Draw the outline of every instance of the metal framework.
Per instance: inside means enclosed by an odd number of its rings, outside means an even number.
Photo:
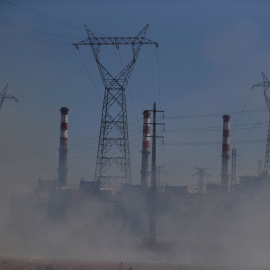
[[[237,154],[237,150],[236,148],[232,148],[232,167],[231,171],[232,169],[231,174],[231,185],[232,187],[236,185],[236,162]]]
[[[204,192],[204,181],[205,177],[207,177],[211,176],[204,171],[208,168],[200,168],[196,167],[197,171],[197,173],[193,174],[193,176],[198,175],[198,185],[197,183],[198,188],[198,192],[199,194],[203,194]]]
[[[167,171],[165,169],[165,165],[160,165],[162,166],[156,166],[156,177],[157,179],[156,184],[158,189],[160,189],[161,185],[161,174],[162,174],[166,175],[167,173]]]
[[[164,125],[164,123],[157,123],[156,118],[156,113],[159,112],[163,112],[164,114],[164,111],[158,110],[156,110],[156,102],[154,102],[153,111],[152,109],[153,114],[153,118],[152,145],[152,154],[151,175],[151,187],[150,208],[150,212],[149,233],[149,240],[150,244],[155,244],[156,242],[156,194],[157,186],[156,175],[157,171],[156,166],[156,139],[159,138],[165,138],[162,136],[157,136],[156,133],[156,126],[159,125]]]
[[[269,113],[269,121],[267,137],[266,149],[265,156],[264,167],[264,171],[268,174],[269,169],[270,165],[270,99],[267,94],[267,90],[268,90],[270,86],[270,82],[264,73],[265,72],[262,72],[263,82],[256,84],[252,86],[252,90],[255,87],[263,87],[264,89],[264,95],[266,103]]]
[[[8,83],[2,91],[1,90],[0,96],[0,100],[1,98],[0,103],[0,111],[1,111],[3,104],[4,100],[7,99],[13,99],[17,102],[18,102],[17,98],[16,98],[13,96],[6,94],[8,87]]]
[[[140,51],[142,45],[149,44],[154,44],[157,48],[159,44],[146,38],[145,37],[148,28],[148,24],[134,37],[96,37],[87,26],[85,26],[88,37],[80,42],[72,44],[78,49],[80,45],[90,45],[92,49],[101,77],[105,88],[103,104],[98,147],[95,174],[95,180],[100,187],[108,187],[119,186],[119,184],[131,184],[130,154],[129,149],[128,127],[125,90]],[[113,44],[118,49],[120,45],[132,45],[132,60],[122,70],[117,76],[113,76],[104,66],[99,59],[101,46],[108,46]],[[109,169],[112,165],[116,165],[116,170],[109,172]]]

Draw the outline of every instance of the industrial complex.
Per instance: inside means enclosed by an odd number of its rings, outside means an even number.
[[[72,215],[72,225],[74,230],[81,231],[96,227],[104,223],[127,227],[142,239],[147,247],[158,247],[159,240],[158,221],[158,215],[165,215],[169,210],[165,207],[175,208],[175,213],[184,220],[189,218],[193,219],[201,215],[205,212],[211,212],[213,216],[225,215],[235,207],[235,202],[241,197],[248,197],[253,192],[261,188],[269,187],[270,179],[268,174],[270,166],[270,130],[268,130],[264,169],[261,161],[258,176],[251,178],[242,178],[239,183],[236,179],[236,148],[230,149],[230,114],[222,115],[223,127],[220,162],[221,166],[220,183],[205,183],[206,168],[197,168],[198,183],[196,189],[189,190],[187,186],[179,186],[161,185],[157,180],[156,151],[156,140],[160,138],[156,131],[156,126],[166,124],[158,121],[156,115],[164,112],[155,108],[157,103],[153,102],[153,108],[144,108],[143,117],[141,163],[141,181],[139,185],[132,185],[130,163],[129,140],[125,90],[140,51],[143,45],[153,45],[158,47],[158,43],[146,38],[148,24],[135,37],[96,37],[86,25],[87,39],[73,44],[78,50],[80,46],[91,46],[105,88],[100,127],[94,181],[88,181],[81,179],[77,187],[69,186],[68,173],[68,113],[72,113],[67,106],[60,108],[60,132],[58,178],[53,180],[39,178],[34,191],[27,193],[14,193],[11,200],[9,224],[16,224],[14,230],[18,232],[28,230],[30,231],[44,220],[56,221],[60,219],[67,219]],[[130,46],[132,50],[132,59],[117,76],[113,76],[111,72],[104,67],[99,59],[101,46]],[[256,87],[264,87],[264,95],[269,110],[270,103],[267,93],[270,83],[263,73],[263,82],[253,86]],[[28,206],[28,216],[21,216],[21,208]],[[9,97],[2,94],[2,105],[4,98]]]

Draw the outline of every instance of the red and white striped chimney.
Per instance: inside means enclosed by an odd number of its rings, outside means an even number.
[[[223,134],[222,153],[222,159],[221,178],[221,187],[222,185],[224,191],[230,192],[231,188],[230,177],[230,116],[228,115],[223,115]]]
[[[143,123],[143,132],[142,151],[142,157],[141,176],[141,186],[144,188],[150,187],[151,182],[150,175],[151,174],[150,169],[150,111],[146,110],[143,113],[144,118]]]
[[[67,153],[68,149],[67,149],[68,129],[68,113],[69,109],[67,107],[63,107],[60,109],[61,113],[61,117],[60,134],[60,138],[59,157],[58,178],[58,187],[66,187],[67,185],[67,171],[68,173],[67,164]]]

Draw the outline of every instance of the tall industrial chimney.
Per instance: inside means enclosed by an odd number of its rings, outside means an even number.
[[[221,187],[222,185],[224,191],[230,192],[231,188],[230,177],[230,116],[228,115],[223,115],[223,134],[222,153],[222,159],[221,178]]]
[[[68,173],[67,164],[67,151],[68,151],[67,147],[67,143],[68,117],[68,113],[69,109],[67,107],[63,107],[60,109],[61,113],[61,117],[60,134],[60,138],[59,157],[58,178],[58,187],[66,187],[67,185],[67,171]]]
[[[151,175],[150,168],[150,111],[146,110],[143,113],[144,118],[143,123],[143,132],[142,151],[142,156],[141,175],[141,186],[145,189],[150,186],[151,181],[150,176]]]

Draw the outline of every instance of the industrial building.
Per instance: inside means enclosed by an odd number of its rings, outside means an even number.
[[[265,159],[265,173],[247,183],[244,178],[241,183],[236,183],[235,172],[231,173],[230,132],[230,114],[223,115],[223,127],[221,151],[221,171],[219,183],[205,183],[203,179],[206,175],[205,168],[197,168],[199,178],[197,189],[192,191],[186,186],[157,185],[156,152],[156,141],[158,137],[156,133],[156,113],[161,111],[156,110],[156,102],[152,110],[144,110],[143,117],[141,163],[141,180],[140,185],[132,185],[131,178],[129,144],[125,90],[129,79],[142,45],[148,44],[158,46],[157,42],[145,38],[148,25],[134,37],[114,37],[98,38],[86,27],[88,38],[75,44],[76,48],[83,45],[91,46],[105,88],[95,172],[94,181],[78,180],[78,187],[69,187],[68,174],[68,107],[61,108],[58,178],[53,180],[39,178],[35,189],[31,193],[13,194],[11,201],[11,208],[10,223],[17,225],[16,229],[20,230],[24,229],[31,230],[36,224],[32,221],[66,219],[72,215],[72,227],[82,230],[96,227],[104,223],[130,227],[136,233],[148,238],[151,244],[155,244],[158,238],[157,225],[157,216],[161,213],[165,215],[170,213],[167,208],[172,209],[180,216],[184,218],[194,218],[210,211],[216,215],[221,215],[230,211],[234,206],[235,199],[239,194],[244,195],[254,187],[269,185],[268,166],[269,160],[269,139],[268,137],[267,152]],[[104,45],[111,45],[115,46],[128,45],[132,47],[132,61],[114,78],[102,65],[99,58],[100,48]],[[22,217],[20,213],[21,207],[29,207],[29,216]],[[114,155],[111,151],[115,146],[122,155]],[[232,166],[236,168],[235,159],[236,155],[234,150]],[[113,164],[117,170],[112,173],[108,170]],[[36,218],[33,213],[39,213]],[[149,150],[152,143],[152,151]]]

